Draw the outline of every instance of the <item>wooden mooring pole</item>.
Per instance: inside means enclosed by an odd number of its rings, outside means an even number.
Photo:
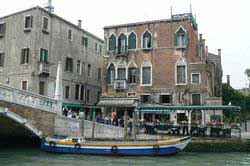
[[[128,122],[127,124],[128,118],[128,114],[126,110],[124,113],[124,140],[128,139],[127,138],[127,132]]]
[[[95,123],[96,113],[95,109],[90,110],[93,111],[93,115],[92,124],[92,141],[94,139],[95,127]]]

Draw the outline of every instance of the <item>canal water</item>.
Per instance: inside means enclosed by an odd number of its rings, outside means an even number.
[[[178,154],[174,156],[164,157],[119,157],[97,156],[84,155],[60,154],[53,154],[40,151],[38,148],[0,148],[0,166],[52,166],[89,166],[125,166],[129,165],[144,166],[203,166],[211,166],[215,165],[226,166],[250,166],[250,153],[203,153],[183,152]]]

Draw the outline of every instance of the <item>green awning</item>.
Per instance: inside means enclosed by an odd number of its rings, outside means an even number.
[[[84,108],[84,105],[83,104],[73,103],[63,103],[63,107],[67,107],[76,108]]]
[[[152,113],[169,113],[170,111],[177,110],[188,110],[186,111],[193,110],[218,110],[233,111],[237,110],[240,111],[241,109],[241,108],[237,106],[219,105],[214,105],[196,106],[161,106],[157,105],[157,106],[152,105],[150,106],[145,106],[137,107],[135,110],[135,112]]]

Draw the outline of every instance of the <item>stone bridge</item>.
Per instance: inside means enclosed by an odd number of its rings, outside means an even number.
[[[8,85],[0,84],[0,137],[36,137],[40,138],[45,136],[54,134],[70,136],[76,135],[80,135],[82,132],[81,124],[81,120],[79,120],[63,117],[61,114],[62,103],[58,100],[44,96],[39,95],[28,91],[24,91]],[[95,137],[104,138],[123,138],[123,129],[118,127],[110,126],[105,125],[96,123],[96,127]],[[86,120],[84,126],[86,127],[84,132],[86,137],[91,137],[92,122]]]

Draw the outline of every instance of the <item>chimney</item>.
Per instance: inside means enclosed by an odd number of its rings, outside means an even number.
[[[199,34],[199,40],[202,41],[202,34]]]
[[[82,28],[82,20],[78,20],[78,27],[81,28]]]
[[[221,49],[218,49],[218,56],[221,56]]]
[[[227,85],[230,86],[230,75],[227,75]]]

